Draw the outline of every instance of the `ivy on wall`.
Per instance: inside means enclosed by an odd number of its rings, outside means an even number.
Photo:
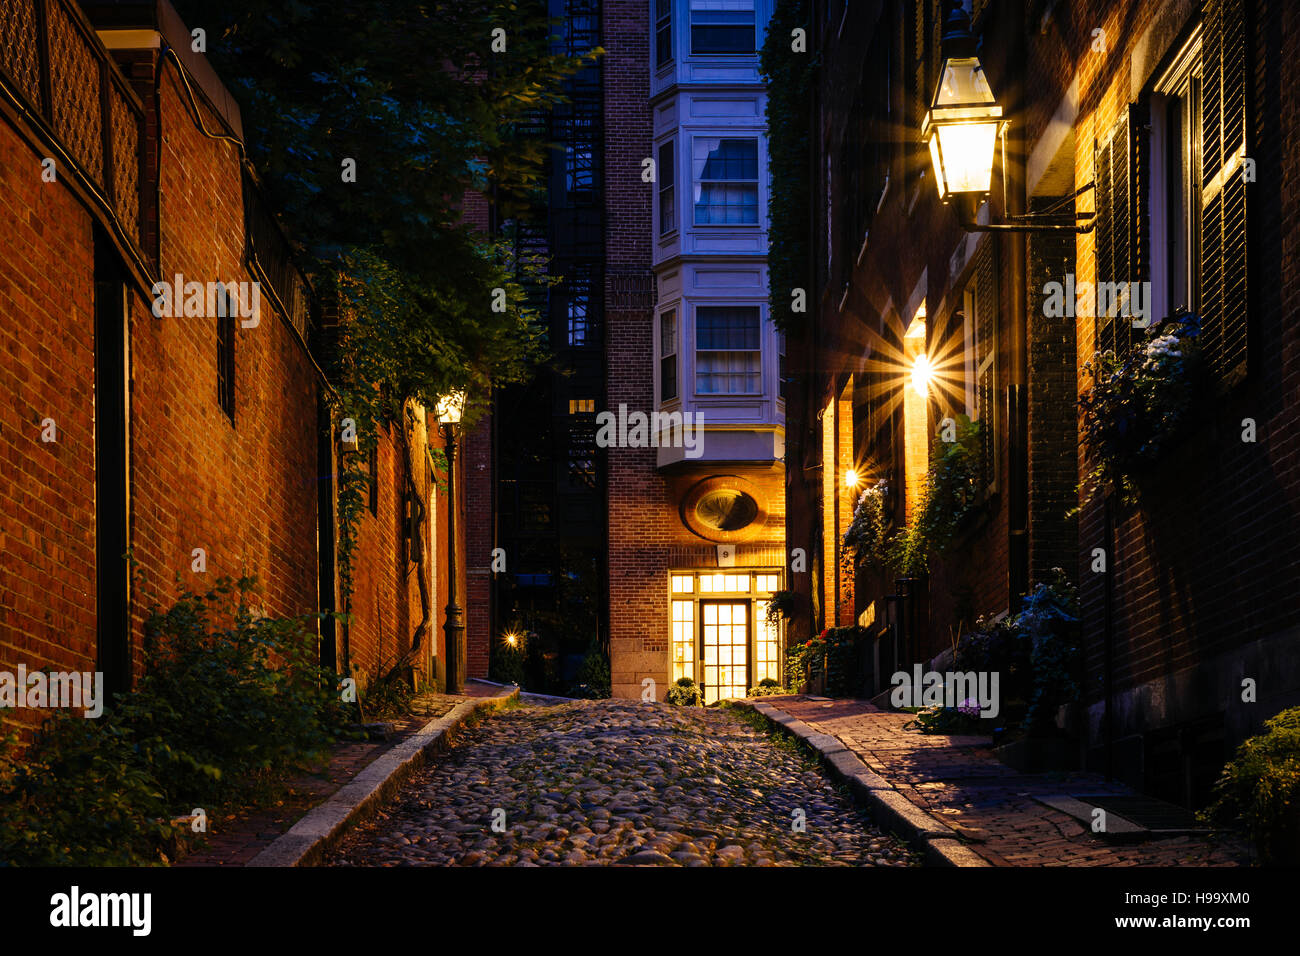
[[[793,310],[797,290],[802,290],[805,304],[813,281],[811,266],[811,164],[810,160],[811,120],[810,98],[817,60],[806,44],[811,20],[809,0],[778,0],[760,56],[760,68],[767,87],[766,119],[771,180],[769,242],[769,290],[772,321],[782,333],[799,330],[806,312]]]

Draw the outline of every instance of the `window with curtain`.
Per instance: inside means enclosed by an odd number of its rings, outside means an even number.
[[[691,53],[695,55],[753,55],[756,51],[756,26],[753,0],[691,0],[690,13]]]
[[[761,390],[760,308],[756,307],[725,307],[701,306],[696,309],[696,392],[700,394],[758,394]]]
[[[756,138],[715,138],[699,137],[694,142],[695,189],[694,194],[694,220],[697,225],[756,225],[758,221],[758,142]]]

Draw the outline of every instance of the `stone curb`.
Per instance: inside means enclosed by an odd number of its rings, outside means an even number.
[[[868,811],[876,824],[907,840],[914,848],[923,853],[926,864],[934,866],[979,867],[992,865],[959,839],[956,831],[931,814],[915,805],[885,779],[871,770],[835,736],[812,730],[810,726],[762,701],[738,700],[737,704],[752,709],[773,724],[784,728],[816,751],[833,776],[848,786],[858,804]]]
[[[414,734],[381,755],[365,767],[350,781],[323,803],[314,808],[245,865],[251,867],[288,867],[316,865],[328,850],[336,846],[348,830],[374,814],[389,797],[434,755],[446,747],[448,734],[479,710],[499,708],[510,699],[518,697],[518,687],[513,687],[510,693],[467,701],[457,705],[447,714],[431,721]]]

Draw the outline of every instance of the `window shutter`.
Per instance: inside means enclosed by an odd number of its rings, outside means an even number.
[[[1246,91],[1247,83],[1245,6],[1243,0],[1208,0],[1205,9],[1202,45],[1202,91],[1201,96],[1202,164],[1201,304],[1204,346],[1212,372],[1223,382],[1230,384],[1245,375],[1247,367],[1247,202],[1241,162],[1247,154]]]
[[[997,263],[995,257],[996,242],[983,242],[976,253],[976,263],[973,274],[975,288],[973,326],[976,338],[976,418],[982,423],[982,467],[985,493],[990,494],[996,493],[998,485],[997,435],[998,399],[997,366],[998,344],[997,333],[999,321],[997,286]]]
[[[1132,325],[1133,317],[1125,317],[1129,283],[1148,281],[1149,277],[1148,222],[1141,199],[1147,189],[1143,172],[1146,168],[1147,128],[1136,105],[1129,105],[1094,155],[1095,208],[1097,212],[1094,245],[1095,343],[1097,351],[1114,350],[1118,355],[1126,352],[1136,339]],[[1117,297],[1106,294],[1111,284],[1120,284]]]

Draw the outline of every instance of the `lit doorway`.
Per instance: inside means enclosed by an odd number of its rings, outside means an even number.
[[[742,698],[747,696],[750,601],[701,601],[702,619],[703,690],[706,704],[711,704],[725,698]]]

